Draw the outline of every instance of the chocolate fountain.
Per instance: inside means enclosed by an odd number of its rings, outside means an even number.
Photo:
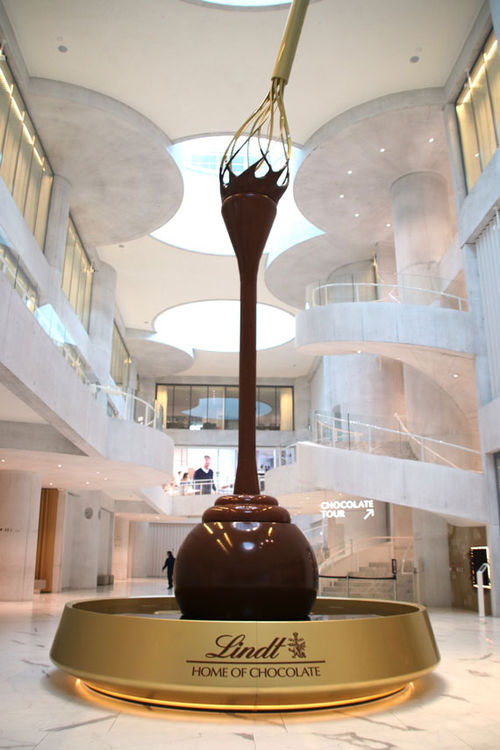
[[[291,142],[283,104],[283,96],[308,0],[294,0],[269,93],[260,108],[240,127],[224,155],[220,171],[222,212],[238,261],[241,284],[239,451],[234,493],[219,498],[185,540],[177,554],[175,570],[175,598],[154,596],[99,599],[66,603],[50,654],[54,664],[76,678],[74,689],[85,695],[89,689],[111,697],[159,706],[252,711],[315,708],[372,700],[397,693],[409,694],[408,684],[434,669],[440,658],[424,606],[401,602],[316,597],[318,576],[316,562],[307,540],[274,498],[259,493],[255,457],[256,355],[256,284],[258,267],[276,212],[278,201],[288,185]],[[283,163],[275,166],[270,144],[277,144]],[[235,166],[245,154],[247,162],[239,174]],[[314,603],[314,617],[308,616]]]
[[[289,513],[273,497],[260,494],[256,463],[256,294],[258,266],[276,215],[278,202],[288,186],[291,141],[283,100],[283,92],[289,76],[307,6],[309,0],[295,0],[292,6],[272,78],[271,89],[262,104],[237,131],[223,157],[220,169],[220,184],[223,218],[237,258],[240,277],[239,431],[238,442],[238,462],[233,494],[220,497],[203,515],[202,522],[191,531],[179,550],[176,561],[174,582],[176,598],[184,617],[195,619],[258,620],[294,620],[307,618],[316,598],[318,574],[315,558],[307,539],[291,521]],[[271,154],[273,142],[279,144],[278,168],[274,169],[275,153]],[[247,167],[237,174],[235,165],[243,156]]]

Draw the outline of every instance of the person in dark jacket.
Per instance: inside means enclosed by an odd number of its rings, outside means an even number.
[[[212,488],[215,492],[216,487],[213,481],[213,471],[210,467],[210,456],[206,455],[204,457],[204,465],[196,470],[193,477],[197,494],[211,494]]]
[[[162,570],[167,570],[168,588],[172,590],[173,584],[173,572],[175,563],[175,559],[171,551],[168,551]]]

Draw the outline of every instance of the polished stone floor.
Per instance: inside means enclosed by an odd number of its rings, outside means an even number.
[[[75,685],[75,681],[51,666],[49,651],[64,601],[102,596],[166,595],[165,580],[148,579],[119,584],[103,590],[36,596],[30,603],[0,603],[0,749],[19,748],[46,750],[152,750],[157,749],[207,750],[224,747],[228,750],[310,750],[364,748],[371,750],[423,750],[500,749],[500,619],[488,618],[481,622],[475,613],[445,610],[431,610],[431,619],[442,660],[434,674],[415,683],[404,698],[398,697],[363,706],[305,712],[259,714],[191,711],[140,707],[96,696]]]

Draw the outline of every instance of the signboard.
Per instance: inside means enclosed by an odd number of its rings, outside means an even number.
[[[346,511],[359,510],[365,510],[363,521],[375,515],[374,501],[371,499],[363,499],[359,500],[353,499],[348,499],[346,500],[321,501],[320,508],[323,518],[346,518]]]

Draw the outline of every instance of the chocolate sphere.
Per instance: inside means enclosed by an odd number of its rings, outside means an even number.
[[[318,578],[317,564],[312,549],[302,532],[290,522],[289,512],[279,506],[276,499],[269,496],[230,495],[219,498],[214,506],[204,513],[202,520],[187,536],[177,554],[174,577],[175,593],[183,617],[194,619],[249,620],[284,620],[303,619],[308,616],[316,597]]]

